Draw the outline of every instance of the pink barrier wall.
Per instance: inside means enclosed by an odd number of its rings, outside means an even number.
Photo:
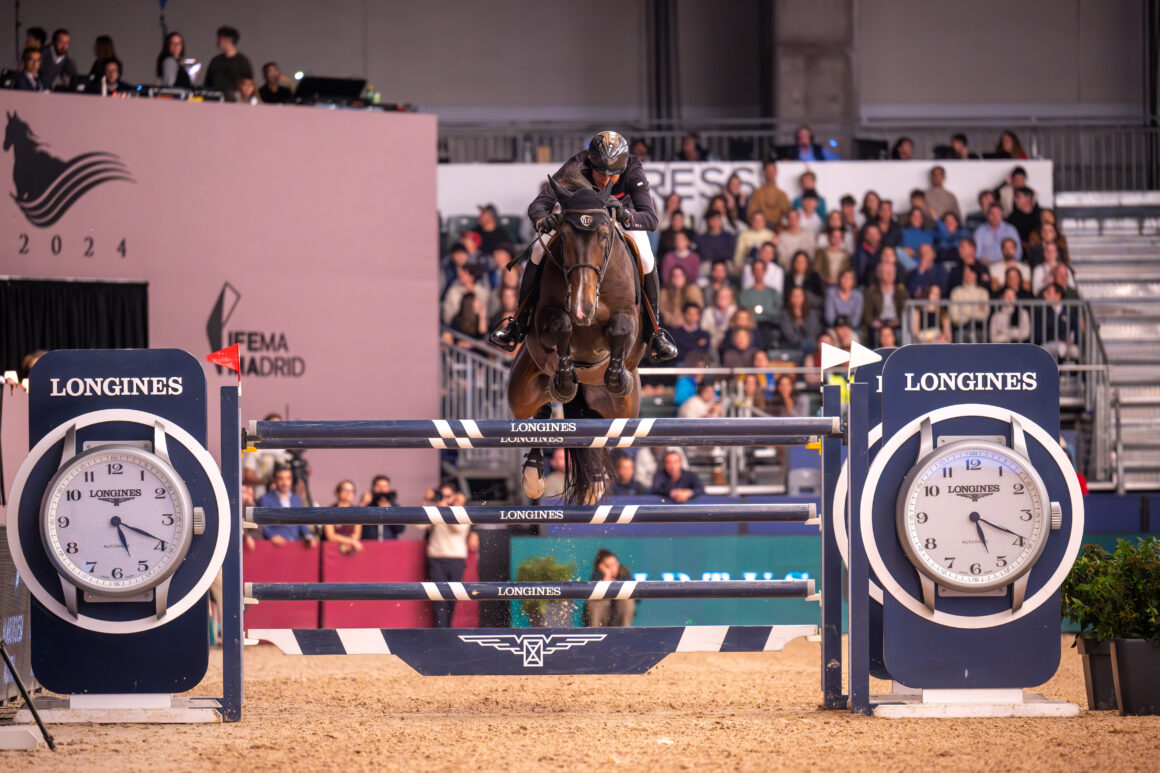
[[[309,547],[303,542],[289,542],[279,547],[265,540],[258,540],[254,548],[245,550],[243,557],[243,582],[318,582],[320,578],[320,546]],[[246,606],[244,614],[244,628],[317,628],[319,619],[319,602],[305,601],[268,601]]]
[[[4,91],[6,131],[35,136],[0,153],[0,273],[20,277],[148,281],[150,345],[186,349],[198,357],[239,340],[245,369],[242,405],[246,420],[289,409],[292,417],[314,419],[435,418],[438,407],[436,167],[436,119],[428,115],[86,97]],[[310,451],[316,497],[328,505],[336,481],[350,476],[362,491],[376,472],[389,473],[405,504],[416,503],[423,490],[438,481],[435,451]],[[114,155],[122,170],[83,192],[70,206],[63,199],[46,208],[61,215],[54,223],[37,225],[38,208],[27,216],[16,199],[21,191],[50,187],[68,160],[95,151]],[[210,450],[217,454],[217,387],[232,379],[207,365],[210,386]],[[5,451],[25,441],[17,436],[20,422],[4,416]],[[9,462],[5,473],[10,482],[16,467]]]

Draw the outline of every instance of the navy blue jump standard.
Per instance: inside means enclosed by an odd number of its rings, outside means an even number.
[[[570,600],[692,598],[806,598],[815,594],[815,580],[733,581],[613,581],[556,583],[546,582],[435,582],[263,583],[245,583],[245,597],[261,601],[329,601],[396,600],[447,601]]]
[[[530,524],[547,523],[620,524],[631,523],[780,522],[803,523],[817,521],[817,506],[808,502],[785,504],[698,504],[694,507],[684,504],[622,505],[535,507],[494,506],[436,507],[368,507],[278,508],[252,507],[246,509],[247,521],[258,525],[345,524],[383,525],[472,524]]]

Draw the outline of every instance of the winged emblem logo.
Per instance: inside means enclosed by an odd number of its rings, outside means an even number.
[[[606,634],[590,634],[576,633],[547,635],[539,634],[517,635],[461,635],[457,638],[466,643],[471,643],[522,656],[524,667],[543,667],[544,657],[559,651],[584,646],[590,643],[600,641],[606,638]]]
[[[956,492],[957,495],[963,497],[971,499],[972,502],[978,502],[982,498],[989,496],[995,492],[982,492],[966,493]]]
[[[105,501],[117,506],[124,502],[130,501],[136,498],[131,496],[122,497],[116,496],[111,496],[109,497],[96,497],[101,501]]]

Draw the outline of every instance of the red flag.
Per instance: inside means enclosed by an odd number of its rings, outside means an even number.
[[[234,345],[208,355],[206,358],[208,362],[237,372],[239,384],[241,379],[240,364],[240,344],[234,344]]]

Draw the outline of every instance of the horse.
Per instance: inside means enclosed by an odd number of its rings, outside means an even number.
[[[13,150],[13,180],[16,193],[11,195],[30,223],[39,227],[47,227],[55,223],[85,193],[98,185],[116,180],[134,182],[132,175],[117,155],[101,151],[82,154],[66,162],[42,149],[44,143],[37,138],[29,125],[14,112],[8,112],[3,151]]]
[[[563,403],[565,418],[634,418],[639,414],[640,384],[637,368],[646,351],[637,258],[606,208],[611,182],[600,192],[579,175],[560,181],[548,177],[562,208],[561,220],[541,262],[540,289],[528,334],[511,367],[507,400],[516,419],[549,419],[552,401]],[[570,502],[594,502],[602,496],[603,481],[610,475],[611,461],[606,449],[567,449],[565,499]],[[545,486],[541,450],[534,449],[525,456],[523,479],[525,494],[534,499],[542,495]],[[538,270],[529,264],[526,270]]]

